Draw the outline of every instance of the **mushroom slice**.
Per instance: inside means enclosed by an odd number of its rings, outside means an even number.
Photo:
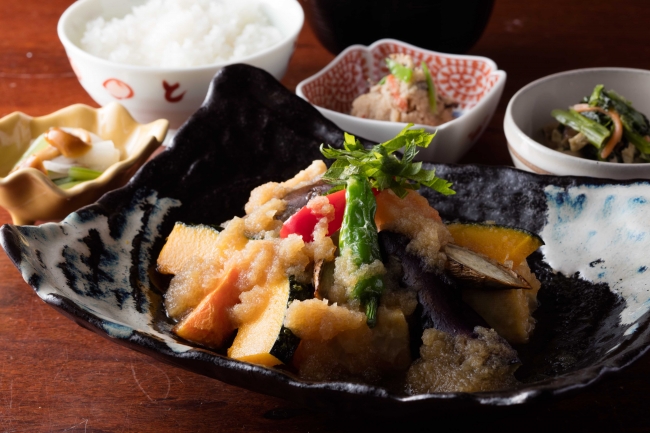
[[[60,151],[65,157],[72,158],[77,158],[83,156],[91,150],[92,145],[84,141],[75,135],[69,133],[59,128],[53,127],[48,130],[45,138],[48,143]]]
[[[324,194],[332,188],[332,186],[320,180],[313,183],[290,192],[282,199],[286,202],[286,206],[285,210],[276,215],[277,219],[284,222],[308,203],[314,197]]]
[[[329,289],[333,286],[334,280],[334,262],[330,261],[318,260],[314,265],[313,276],[313,280],[315,291],[314,296],[318,299],[322,299],[327,296]]]
[[[515,272],[499,263],[485,256],[465,248],[452,244],[448,244],[445,248],[445,252],[448,258],[446,266],[447,271],[455,278],[465,282],[476,288],[507,289],[531,289],[529,283]]]

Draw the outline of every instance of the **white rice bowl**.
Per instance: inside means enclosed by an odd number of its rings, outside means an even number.
[[[279,29],[273,26],[262,11],[257,0],[150,0],[143,5],[133,7],[132,12],[123,17],[109,20],[99,17],[87,23],[85,32],[81,40],[81,48],[98,57],[119,63],[155,67],[193,67],[234,60],[259,52],[281,41],[283,37]]]

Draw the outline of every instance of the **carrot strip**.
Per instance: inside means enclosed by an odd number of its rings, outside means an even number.
[[[594,107],[587,104],[577,104],[572,107],[576,112],[596,111],[609,116],[612,120],[614,124],[614,132],[606,144],[601,151],[601,156],[604,160],[611,154],[617,143],[621,140],[623,132],[623,126],[618,113],[614,110],[605,110],[600,107]]]
[[[397,79],[391,73],[387,77],[387,82],[391,91],[391,95],[392,95],[395,101],[398,108],[402,111],[406,111],[408,104],[405,98],[402,98],[400,92],[400,85]]]

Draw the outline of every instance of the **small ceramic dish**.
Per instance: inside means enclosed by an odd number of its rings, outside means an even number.
[[[199,108],[206,96],[210,82],[215,73],[228,64],[237,63],[247,63],[266,70],[279,79],[285,74],[296,40],[304,21],[304,13],[297,0],[261,0],[261,8],[273,25],[279,29],[283,37],[278,43],[257,53],[231,61],[195,67],[181,68],[172,68],[137,66],[109,61],[90,54],[81,48],[81,40],[88,22],[99,17],[109,19],[122,17],[130,13],[134,6],[142,5],[146,0],[81,0],[73,3],[63,14],[58,23],[58,35],[65,49],[71,65],[81,85],[98,104],[103,105],[113,101],[120,101],[139,122],[146,123],[160,118],[169,119],[171,129],[176,129],[193,113]]]
[[[345,131],[376,142],[383,142],[393,137],[405,127],[405,123],[360,118],[349,115],[353,100],[370,89],[371,85],[380,81],[388,72],[385,60],[391,53],[405,53],[411,55],[417,64],[423,61],[427,64],[438,92],[459,102],[454,119],[437,127],[416,125],[432,132],[437,130],[437,139],[426,149],[421,151],[418,157],[426,161],[450,163],[457,162],[472,146],[488,125],[496,109],[505,85],[506,73],[498,69],[493,61],[484,57],[447,54],[426,50],[397,40],[382,39],[369,46],[355,45],[348,47],[322,70],[298,84],[296,93],[316,107],[323,115]]]
[[[218,223],[242,214],[251,189],[265,182],[285,180],[320,157],[319,144],[341,145],[344,132],[263,71],[240,64],[223,69],[215,78],[204,106],[179,130],[172,146],[145,165],[124,188],[108,193],[96,203],[73,213],[60,223],[31,227],[3,226],[0,230],[0,242],[25,279],[43,300],[84,327],[121,344],[182,368],[254,391],[282,397],[317,410],[368,418],[411,420],[471,413],[481,409],[502,414],[509,407],[531,406],[583,390],[605,376],[616,373],[644,354],[650,345],[650,294],[648,281],[650,234],[647,216],[650,211],[650,181],[611,181],[573,177],[544,176],[504,167],[425,164],[443,178],[453,182],[457,195],[424,194],[446,220],[492,221],[540,234],[546,243],[542,251],[533,254],[528,261],[542,283],[536,330],[529,344],[517,348],[523,365],[518,372],[519,387],[496,392],[407,395],[402,391],[352,382],[313,382],[302,380],[286,369],[272,369],[227,358],[223,353],[196,347],[173,336],[173,324],[163,311],[164,280],[156,278],[156,259],[176,221]]]
[[[542,129],[556,120],[550,114],[553,109],[564,109],[581,101],[583,97],[590,95],[595,85],[602,84],[608,89],[612,89],[631,100],[635,108],[646,115],[650,114],[650,71],[624,68],[591,68],[562,72],[545,77],[528,84],[517,92],[508,103],[504,123],[504,130],[508,143],[509,152],[515,166],[524,170],[545,174],[587,176],[614,179],[650,179],[650,163],[636,163],[630,164],[603,162],[576,157],[552,149],[544,145]]]
[[[162,119],[145,125],[137,123],[123,106],[117,103],[112,103],[103,108],[96,109],[80,104],[70,106],[48,115],[35,118],[19,112],[11,113],[0,120],[0,205],[10,213],[14,224],[32,224],[38,220],[48,220],[61,219],[73,211],[96,200],[106,192],[124,185],[157,148],[162,144],[168,128],[168,122]],[[96,134],[105,140],[111,140],[120,152],[120,161],[106,169],[97,179],[84,182],[66,190],[59,188],[42,172],[34,168],[23,169],[10,173],[13,167],[27,150],[32,139],[47,131],[51,127],[70,127],[81,128]]]

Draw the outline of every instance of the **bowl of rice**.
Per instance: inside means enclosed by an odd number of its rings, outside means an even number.
[[[109,2],[98,0],[79,0],[70,6],[61,17],[58,24],[58,34],[74,71],[81,85],[98,104],[103,105],[117,100],[140,122],[148,122],[160,118],[169,119],[171,129],[177,129],[203,102],[212,78],[224,66],[235,63],[246,63],[264,69],[278,79],[284,75],[304,20],[304,13],[297,0],[116,0]]]

